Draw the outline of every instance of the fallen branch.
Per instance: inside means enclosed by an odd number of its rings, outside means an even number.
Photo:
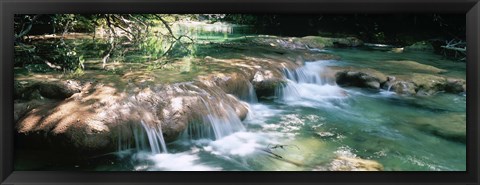
[[[452,50],[462,52],[466,52],[466,47],[461,48],[459,47],[444,46],[441,46],[441,48],[448,49],[448,50]]]

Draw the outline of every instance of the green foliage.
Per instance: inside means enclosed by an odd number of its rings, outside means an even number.
[[[52,52],[52,63],[60,65],[63,70],[73,71],[79,68],[81,62],[80,61],[80,57],[78,54],[76,47],[74,47],[64,42],[60,42]]]
[[[164,53],[165,52],[164,49],[165,48],[163,40],[162,40],[158,37],[147,37],[139,46],[140,51],[141,51],[146,55],[152,58],[153,59],[157,59],[161,57]]]
[[[258,23],[260,18],[258,15],[240,14],[228,14],[221,20],[237,24],[252,25],[254,25]]]

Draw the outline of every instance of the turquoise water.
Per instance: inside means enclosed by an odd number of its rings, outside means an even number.
[[[441,93],[431,96],[403,96],[387,91],[375,91],[356,88],[343,88],[333,84],[299,80],[290,82],[285,88],[279,89],[278,97],[250,103],[251,114],[243,123],[246,128],[216,140],[206,139],[193,140],[183,139],[167,144],[168,153],[154,154],[146,152],[135,153],[126,156],[134,161],[133,166],[129,170],[231,170],[235,171],[252,170],[282,171],[287,170],[325,170],[338,155],[379,161],[386,171],[462,171],[466,169],[466,148],[463,142],[436,134],[440,130],[447,133],[453,129],[461,128],[465,125],[466,96],[461,94],[447,94]],[[341,61],[319,61],[307,62],[302,70],[308,75],[327,66],[342,65],[352,63],[366,67],[377,66],[375,62],[349,58]],[[461,74],[461,71],[452,71],[452,69],[462,69],[462,62],[444,65],[460,65],[455,68],[448,68],[451,74]],[[358,57],[363,51],[365,55],[372,56],[370,51],[355,50]],[[411,55],[408,59],[422,60]],[[341,50],[340,56],[350,50]],[[284,147],[271,148],[277,145],[284,145]],[[399,74],[403,71],[396,69],[395,73]]]
[[[327,170],[333,161],[340,156],[374,160],[380,163],[386,171],[466,171],[466,144],[452,136],[458,136],[465,126],[466,94],[450,94],[440,93],[430,96],[401,96],[392,92],[340,87],[333,83],[305,80],[294,80],[290,78],[287,86],[279,89],[276,97],[249,102],[250,110],[249,116],[242,123],[245,128],[215,140],[209,139],[180,139],[171,143],[165,143],[169,153],[152,153],[148,151],[127,150],[98,156],[79,159],[63,156],[59,156],[52,159],[49,153],[42,157],[42,151],[36,151],[39,155],[29,155],[30,151],[20,152],[18,157],[24,159],[16,162],[21,169],[54,170],[144,171],[161,171],[165,170],[182,171],[200,170],[255,171],[261,170],[274,171]],[[327,49],[325,52],[340,56],[339,60],[317,61],[305,61],[303,72],[313,79],[329,81],[321,78],[322,71],[330,66],[350,66],[375,69],[389,75],[408,75],[413,72],[465,79],[466,71],[465,63],[449,60],[426,51],[409,51],[401,53],[364,49],[346,48],[348,49]],[[217,40],[239,38],[248,33],[248,28],[238,33],[228,26],[210,34],[203,34],[199,39],[208,40]],[[434,69],[417,64],[422,64],[437,67]],[[401,61],[414,61],[407,64]]]
[[[257,104],[252,104],[252,111],[254,115],[244,123],[247,127],[246,131],[236,133],[216,141],[203,140],[201,141],[172,143],[168,145],[170,151],[177,154],[157,154],[157,158],[152,159],[158,166],[145,170],[179,170],[162,162],[184,157],[190,159],[191,163],[186,164],[186,169],[200,165],[202,170],[311,170],[325,167],[338,155],[356,156],[365,159],[371,159],[380,162],[386,171],[421,171],[444,170],[448,171],[465,170],[466,166],[466,148],[464,143],[440,137],[422,128],[422,124],[442,124],[459,125],[464,124],[466,97],[461,95],[439,94],[429,97],[405,97],[382,91],[377,92],[354,88],[318,87],[317,91],[309,93],[318,94],[324,92],[330,92],[318,97],[313,96],[306,96],[309,92],[293,99],[266,101],[261,101]],[[267,147],[272,144],[284,144],[289,146],[284,149],[279,149],[274,151],[285,159],[294,163],[273,159],[259,148]],[[344,97],[333,95],[339,89],[347,92],[348,96]],[[454,122],[447,118],[453,116],[461,116]],[[177,161],[172,166],[182,162]]]

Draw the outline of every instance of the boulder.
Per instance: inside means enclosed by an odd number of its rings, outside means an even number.
[[[371,69],[347,69],[345,70],[341,70],[335,74],[336,82],[338,84],[342,86],[348,86],[361,87],[375,89],[379,89],[383,83],[387,80],[385,75],[375,70]]]
[[[426,95],[426,96],[434,94],[438,92],[457,93],[466,92],[466,84],[465,80],[461,79],[457,79],[449,78],[442,76],[429,74],[419,73],[413,73],[409,75],[398,75],[396,80],[391,87],[391,90],[396,92],[400,94],[407,94]]]
[[[445,87],[445,91],[451,93],[459,93],[466,92],[466,84],[465,80],[460,79],[456,79],[448,78],[446,81]]]
[[[256,91],[257,96],[260,97],[266,97],[273,96],[275,95],[275,91],[285,83],[285,80],[279,75],[275,75],[269,70],[266,70],[262,71],[257,71],[254,76],[252,83]]]
[[[60,100],[68,98],[74,94],[79,92],[81,91],[81,87],[80,83],[75,81],[69,80],[65,81],[56,82],[38,83],[37,85],[38,89],[41,95],[46,98],[53,99],[58,99]]]
[[[416,93],[416,87],[414,83],[403,81],[395,81],[391,86],[390,91],[396,92],[396,93],[404,95],[415,95]]]
[[[446,84],[446,79],[443,77],[434,75],[426,74],[414,73],[409,76],[410,77],[410,81],[415,84],[417,94],[421,94],[430,95],[440,91],[444,91]]]
[[[80,83],[76,81],[70,80],[62,81],[64,80],[57,80],[53,81],[23,81],[15,82],[15,86],[14,91],[15,99],[20,99],[29,100],[46,98],[51,99],[62,100],[70,97],[74,94],[80,92],[82,87]]]
[[[208,127],[205,117],[209,115],[221,118],[236,119],[244,119],[248,112],[247,105],[241,102],[235,97],[226,93],[219,87],[214,84],[210,86],[199,82],[190,83],[184,83],[166,84],[155,87],[145,88],[132,94],[128,94],[124,91],[110,86],[98,84],[93,86],[62,101],[43,105],[29,111],[16,124],[17,132],[23,137],[38,134],[46,141],[55,141],[54,143],[46,142],[60,147],[69,148],[88,152],[116,150],[120,147],[126,148],[135,147],[134,136],[138,129],[143,130],[143,124],[151,128],[161,128],[162,135],[167,142],[175,140],[179,135],[185,131],[189,124],[200,122]],[[18,110],[21,115],[23,108]],[[235,111],[232,118],[231,111]],[[146,131],[141,131],[142,136]]]

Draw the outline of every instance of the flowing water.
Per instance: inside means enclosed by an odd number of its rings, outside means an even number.
[[[409,60],[447,70],[443,75],[465,79],[465,63],[451,61],[427,52],[391,53],[387,51],[375,51],[360,49],[317,50],[341,56],[340,60],[305,61],[304,67],[294,70],[283,70],[287,83],[277,90],[275,98],[257,100],[253,87],[250,83],[249,97],[239,97],[248,103],[250,112],[243,122],[235,115],[233,109],[227,106],[222,108],[231,114],[220,116],[213,113],[206,116],[202,119],[208,126],[192,124],[176,142],[165,143],[160,128],[152,128],[142,122],[142,128],[135,133],[136,149],[119,148],[119,152],[110,155],[100,156],[78,166],[75,162],[66,164],[84,170],[110,170],[161,171],[165,170],[182,171],[204,171],[215,170],[242,171],[327,170],[331,162],[338,156],[355,157],[374,160],[382,164],[387,171],[464,171],[466,167],[466,147],[464,143],[438,136],[435,129],[443,129],[430,126],[436,124],[449,126],[466,124],[457,120],[465,120],[466,104],[466,95],[438,93],[432,96],[401,96],[387,90],[376,91],[357,88],[340,87],[330,77],[322,75],[328,66],[352,66],[373,68],[388,74],[407,74],[413,69],[397,63],[385,62]],[[50,168],[59,169],[70,168],[56,166]],[[191,133],[196,133],[198,137],[192,137]]]
[[[305,66],[294,71],[285,70],[285,78],[289,80],[285,87],[278,89],[278,98],[274,100],[262,100],[257,103],[250,103],[251,114],[242,124],[245,128],[230,128],[236,130],[211,139],[181,140],[167,144],[169,153],[158,153],[153,155],[139,154],[133,156],[134,160],[141,163],[152,163],[142,168],[134,167],[138,170],[311,170],[327,168],[330,161],[339,155],[352,156],[375,160],[384,165],[385,170],[409,171],[416,170],[466,170],[466,158],[465,144],[442,138],[418,128],[417,123],[427,120],[434,122],[446,122],[444,115],[464,115],[466,98],[462,95],[438,94],[432,97],[405,97],[381,91],[377,92],[354,88],[342,88],[330,80],[321,77],[318,72],[328,65],[336,65],[336,61],[306,62]],[[220,125],[234,120],[209,120]],[[275,158],[281,155],[281,160]]]

